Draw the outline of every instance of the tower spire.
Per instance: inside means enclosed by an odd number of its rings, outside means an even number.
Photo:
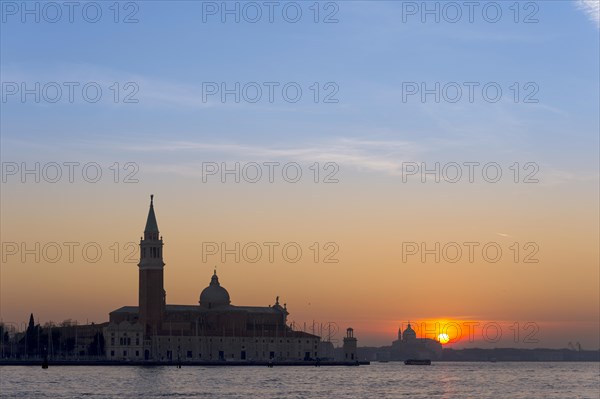
[[[150,208],[148,213],[146,225],[144,231],[144,239],[158,239],[159,231],[154,210],[153,203],[153,195],[151,195]]]

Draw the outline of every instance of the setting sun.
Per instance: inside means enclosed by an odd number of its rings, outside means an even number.
[[[438,339],[440,343],[445,344],[449,342],[450,340],[448,334],[444,333],[438,335]]]

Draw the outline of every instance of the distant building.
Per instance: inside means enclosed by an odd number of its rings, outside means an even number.
[[[349,362],[358,360],[357,353],[357,340],[354,336],[354,331],[352,328],[348,328],[346,337],[344,337],[343,342],[344,361],[349,361]]]
[[[416,333],[412,328],[409,322],[407,328],[402,332],[398,329],[398,339],[392,342],[392,345],[390,349],[389,360],[423,359],[439,360],[442,355],[442,344],[438,341],[428,338],[417,338]]]
[[[201,361],[234,360],[258,360],[297,361],[329,357],[334,352],[331,343],[322,343],[319,336],[292,329],[287,323],[288,312],[285,303],[282,307],[277,296],[273,306],[232,306],[228,291],[220,284],[216,271],[211,278],[210,284],[200,293],[198,305],[167,305],[163,281],[163,240],[160,236],[151,195],[151,202],[143,237],[140,243],[139,282],[139,306],[124,306],[109,313],[109,324],[104,331],[107,358],[114,360]],[[354,341],[354,354],[356,350],[356,337]]]

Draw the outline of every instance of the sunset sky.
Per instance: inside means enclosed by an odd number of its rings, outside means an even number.
[[[407,3],[386,1],[320,2],[318,18],[310,2],[299,2],[303,15],[297,23],[288,22],[277,8],[272,24],[265,15],[256,23],[210,14],[206,3],[146,1],[120,11],[117,20],[106,2],[100,22],[90,24],[77,11],[71,24],[64,15],[57,23],[21,19],[21,10],[3,10],[0,37],[2,96],[0,117],[2,169],[0,319],[5,323],[24,324],[32,311],[39,321],[107,322],[109,312],[123,305],[137,305],[137,244],[144,229],[151,193],[164,243],[166,303],[196,305],[215,268],[234,305],[270,305],[278,295],[298,328],[335,323],[341,328],[354,327],[360,346],[390,344],[400,326],[477,323],[474,343],[464,334],[452,347],[563,347],[579,341],[584,349],[597,349],[600,331],[599,212],[599,27],[597,2],[571,1],[536,2],[538,10],[521,1],[518,15],[502,1],[502,16],[496,24],[486,21],[478,7],[469,23],[467,9],[458,23],[412,15]],[[208,94],[210,89],[236,86],[249,88],[236,103],[234,95]],[[502,339],[486,343],[480,328],[487,324],[501,327]],[[92,82],[103,91],[97,102],[85,100],[82,87]],[[432,88],[449,87],[436,103],[435,95],[407,94],[413,88]],[[213,242],[232,250],[239,243],[239,263],[234,255],[210,254]],[[303,90],[297,102],[287,101],[282,89],[286,84]],[[498,102],[485,100],[484,85],[502,88]],[[223,165],[231,169],[240,163],[240,182],[231,174],[221,175]],[[264,94],[256,103],[249,100],[258,84]],[[457,85],[464,95],[456,102],[448,101]],[[421,168],[432,170],[439,163],[441,182]],[[75,82],[73,101],[69,101],[66,82]],[[274,99],[269,102],[266,82],[274,83]],[[265,162],[276,162],[272,183]],[[466,84],[476,84],[471,102]],[[23,169],[33,170],[39,162],[39,172],[22,175]],[[263,176],[252,184],[258,164]],[[294,250],[299,247],[303,255],[294,263]],[[256,247],[262,248],[262,256],[253,262]],[[452,184],[458,165],[463,176]],[[24,87],[36,92],[40,95],[20,93]],[[53,103],[58,85],[63,95]],[[273,263],[266,243],[273,243]],[[471,183],[468,165],[475,165]],[[138,22],[122,23],[129,15]],[[299,168],[303,176],[292,183]]]

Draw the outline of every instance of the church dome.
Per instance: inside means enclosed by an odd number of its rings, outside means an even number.
[[[210,309],[221,306],[228,305],[230,304],[230,298],[229,294],[226,289],[221,286],[219,282],[218,277],[215,271],[211,279],[210,285],[201,292],[199,300],[200,306]]]
[[[408,323],[408,325],[406,329],[404,331],[402,335],[405,341],[408,340],[416,339],[416,333],[412,328],[410,323]]]

